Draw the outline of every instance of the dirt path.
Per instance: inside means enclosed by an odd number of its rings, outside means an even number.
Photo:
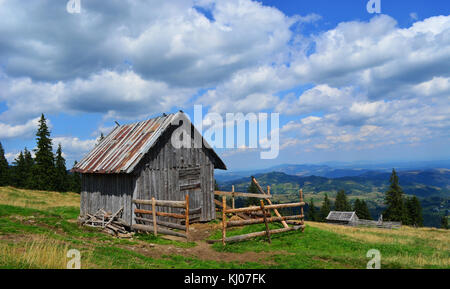
[[[277,264],[273,260],[273,256],[281,254],[287,255],[291,253],[283,251],[261,252],[249,252],[241,253],[221,252],[214,250],[210,244],[206,243],[205,239],[209,237],[211,233],[219,228],[221,224],[193,224],[190,229],[190,233],[191,241],[195,242],[196,246],[188,248],[182,248],[172,245],[151,244],[146,242],[141,241],[138,245],[128,245],[122,247],[130,250],[135,251],[147,256],[155,258],[160,258],[166,255],[179,255],[204,260],[208,260],[222,262],[236,262],[238,263],[253,262],[269,265]],[[184,239],[170,236],[163,236],[168,239],[179,241],[185,241]]]

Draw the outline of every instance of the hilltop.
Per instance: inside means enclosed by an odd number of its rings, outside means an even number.
[[[92,228],[79,227],[76,221],[79,211],[79,195],[74,193],[64,193],[41,191],[21,190],[10,187],[0,187],[0,268],[65,268],[68,260],[66,254],[69,249],[78,249],[81,253],[81,268],[273,268],[365,268],[368,261],[366,254],[369,249],[378,249],[381,253],[381,268],[450,268],[450,232],[445,230],[425,228],[417,229],[405,227],[399,230],[392,230],[344,227],[320,223],[306,222],[307,227],[304,233],[298,231],[272,236],[272,244],[265,243],[264,238],[229,245],[223,248],[221,244],[207,245],[203,238],[217,238],[221,235],[219,221],[193,225],[192,230],[203,237],[189,242],[152,235],[136,235],[131,239],[117,239]],[[228,231],[232,235],[262,230],[261,224]]]

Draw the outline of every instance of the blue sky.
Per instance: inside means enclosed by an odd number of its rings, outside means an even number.
[[[448,1],[403,1],[381,0],[381,14],[368,14],[365,0],[331,1],[269,1],[255,2],[248,0],[217,1],[207,0],[148,1],[107,1],[81,0],[81,14],[71,14],[66,11],[66,1],[33,1],[23,2],[0,0],[0,138],[10,162],[24,146],[31,150],[35,145],[36,120],[42,112],[49,119],[55,146],[61,142],[69,166],[93,147],[100,132],[108,133],[116,121],[127,123],[182,109],[192,116],[194,104],[202,104],[204,114],[235,112],[250,113],[275,112],[280,114],[280,151],[277,159],[265,160],[260,159],[260,150],[244,149],[217,149],[231,170],[273,166],[282,163],[312,163],[334,161],[405,161],[450,159],[449,129],[450,125],[450,5]]]

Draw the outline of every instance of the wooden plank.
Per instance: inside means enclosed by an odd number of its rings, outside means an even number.
[[[276,209],[294,207],[298,207],[303,206],[306,204],[303,202],[299,202],[301,203],[290,203],[282,204],[268,205],[264,207],[268,210],[271,209]],[[233,209],[228,209],[224,212],[227,213],[248,212],[255,211],[259,211],[261,207],[257,206],[252,206],[250,207],[239,208]]]
[[[185,219],[185,215],[178,214],[174,213],[160,212],[156,212],[156,215],[159,216],[166,217],[170,217],[180,219]],[[135,213],[140,214],[148,214],[152,215],[153,213],[152,211],[148,210],[139,209],[135,209]]]
[[[161,206],[179,208],[185,208],[185,201],[180,201],[162,200],[156,200],[155,198],[155,205],[157,206]],[[137,204],[148,205],[152,205],[152,200],[143,200],[135,199],[134,198],[133,203]]]
[[[300,194],[300,202],[301,202],[305,201],[303,199],[303,191],[301,188],[299,192]],[[303,205],[300,210],[301,210],[301,215],[304,215]],[[301,224],[304,225],[304,221],[303,218]],[[302,229],[302,232],[304,232],[304,226]]]
[[[201,214],[202,210],[202,209],[200,206],[199,208],[193,209],[189,209],[189,210],[188,214],[191,215]],[[181,213],[181,214],[185,214],[186,210],[182,210]]]
[[[226,198],[224,195],[222,198],[222,208],[223,206],[222,215],[222,245],[225,245],[226,231],[226,223],[227,225],[226,216]]]
[[[176,229],[185,231],[186,227],[184,225],[168,222],[158,220],[156,221],[157,225],[170,228],[172,229]],[[153,220],[151,219],[140,217],[135,217],[136,220],[152,224],[153,222]]]
[[[248,197],[264,199],[268,198],[272,198],[272,196],[271,195],[263,194],[254,194],[248,193],[234,192],[218,191],[214,191],[215,196],[216,195],[223,196],[232,196],[234,195],[236,197]]]
[[[264,206],[264,202],[265,201],[261,200],[260,201],[261,210],[264,216],[263,219],[265,224],[266,232],[266,236],[268,240],[269,243],[271,243],[270,232],[266,216],[266,212]]]
[[[257,187],[260,192],[264,194],[265,193],[262,188],[259,184],[254,176],[251,176],[252,180]],[[288,228],[289,227],[287,223],[284,221],[282,221],[282,224],[284,228]],[[274,209],[275,214],[279,217],[281,217],[281,215],[277,209]],[[270,199],[266,199],[270,206],[272,203]],[[268,194],[270,194],[270,186],[268,186]]]
[[[159,227],[158,230],[161,234],[171,235],[181,237],[186,238],[186,234],[179,232],[177,232],[163,228]],[[135,224],[133,225],[132,226],[133,231],[134,230],[150,232],[153,232],[154,230],[153,226],[139,224]]]
[[[189,194],[186,194],[185,197],[186,208],[185,211],[185,219],[186,235],[188,239],[189,233]]]
[[[257,237],[263,236],[266,235],[266,231],[260,231],[262,232],[257,232],[241,235],[226,238],[225,241],[229,243],[242,241]],[[303,226],[296,226],[294,227],[282,228],[278,229],[270,230],[270,234],[272,235],[290,231],[299,230]],[[218,239],[220,240],[207,240],[207,243],[213,243],[222,242],[222,240]]]
[[[201,188],[201,184],[200,182],[198,183],[184,185],[180,185],[179,189],[181,190],[179,191],[183,191],[197,189]]]
[[[264,218],[259,218],[257,219],[249,219],[245,220],[231,221],[227,222],[227,227],[232,227],[249,225],[256,224],[264,223]],[[275,217],[267,218],[266,219],[268,223],[279,222],[289,220],[294,220],[301,219],[305,216],[301,215],[296,215],[294,216]]]
[[[157,225],[156,220],[157,222],[156,215],[156,202],[154,197],[152,197],[152,213],[153,223],[154,231],[154,235],[157,236]]]

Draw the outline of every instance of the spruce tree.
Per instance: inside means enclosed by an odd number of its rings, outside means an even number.
[[[338,211],[351,211],[351,206],[348,202],[347,197],[344,191],[345,190],[339,190],[337,194],[335,204],[335,210]]]
[[[247,190],[248,193],[255,194],[259,194],[259,191],[255,183],[252,181],[248,187]],[[247,198],[246,201],[246,206],[249,206],[260,205],[260,200],[257,198]]]
[[[354,205],[354,210],[359,219],[372,220],[369,210],[365,201],[363,200],[356,199]]]
[[[77,172],[73,172],[71,178],[71,191],[76,193],[80,193],[81,191],[81,177],[79,173]],[[73,167],[74,165],[74,168],[77,163],[77,161],[75,161]]]
[[[316,210],[313,199],[311,199],[311,201],[308,208],[309,208],[308,212],[308,216],[310,221],[318,221],[317,213]]]
[[[55,180],[55,172],[54,157],[52,149],[52,141],[50,138],[50,132],[45,119],[44,115],[42,113],[39,123],[39,127],[37,133],[36,132],[37,147],[35,150],[35,163],[34,170],[35,188],[41,190],[55,190],[54,178]]]
[[[24,175],[25,179],[24,183],[24,187],[28,189],[33,189],[34,185],[34,178],[33,174],[34,164],[34,160],[32,156],[30,151],[25,147],[23,155],[24,159]]]
[[[361,218],[364,219],[369,220],[373,220],[373,218],[372,218],[366,202],[363,200],[359,203],[361,203],[361,208],[360,210],[363,217]]]
[[[412,225],[416,227],[421,227],[423,226],[423,222],[422,209],[419,199],[415,196],[414,196],[406,200],[406,205],[408,213],[408,217],[409,225]]]
[[[10,185],[11,181],[10,180],[10,174],[9,167],[2,144],[0,143],[0,186],[3,186]]]
[[[68,177],[67,173],[66,164],[65,160],[62,155],[62,148],[60,143],[58,147],[56,154],[55,167],[55,189],[60,192],[64,192],[68,191],[69,187]]]
[[[387,221],[400,221],[405,224],[408,223],[408,217],[403,195],[403,191],[399,185],[399,178],[394,168],[390,178],[390,185],[388,190],[386,193],[385,200],[387,207],[383,214],[383,218]]]
[[[441,228],[444,229],[448,229],[448,218],[445,214],[441,219]]]
[[[25,161],[24,156],[22,150],[17,157],[15,159],[13,163],[14,167],[13,168],[13,185],[18,188],[24,188],[25,186],[26,178]]]
[[[326,218],[331,210],[331,203],[326,193],[324,199],[322,206],[320,210],[320,216],[319,216],[321,221],[325,221],[326,219]]]

